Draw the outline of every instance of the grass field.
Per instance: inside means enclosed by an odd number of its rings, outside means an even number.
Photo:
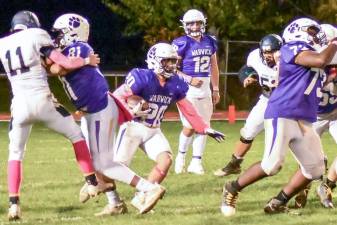
[[[283,184],[288,181],[290,175],[295,171],[297,166],[289,153],[283,169],[279,174],[250,186],[241,193],[237,207],[237,214],[231,218],[223,217],[219,209],[223,183],[236,177],[222,178],[217,178],[212,175],[213,171],[230,159],[235,143],[239,136],[239,129],[244,123],[240,122],[230,126],[227,122],[214,122],[213,127],[226,133],[227,137],[226,141],[221,144],[209,139],[204,159],[204,165],[207,173],[203,176],[185,174],[181,175],[175,175],[172,168],[163,184],[167,189],[167,194],[158,204],[153,213],[139,216],[129,203],[135,190],[124,184],[118,184],[119,192],[128,204],[129,211],[127,214],[114,217],[96,218],[92,215],[106,205],[106,200],[104,196],[99,197],[97,202],[92,200],[85,204],[78,203],[78,192],[83,183],[82,178],[75,162],[73,153],[70,143],[63,137],[50,131],[41,125],[35,125],[28,144],[24,162],[24,177],[21,194],[21,206],[23,213],[23,220],[19,223],[26,224],[93,224],[164,225],[168,224],[179,225],[244,224],[281,224],[336,224],[337,220],[336,210],[326,210],[321,207],[313,191],[311,189],[308,206],[300,211],[301,215],[265,215],[262,209],[265,203],[273,196],[279,192]],[[0,214],[0,224],[7,224],[7,206],[6,164],[8,144],[7,129],[8,123],[2,122],[0,126],[0,149],[1,153],[0,172],[0,197],[1,201]],[[132,168],[141,175],[146,176],[153,164],[140,150],[132,162]],[[171,144],[172,150],[176,153],[180,124],[176,122],[165,122],[162,127]],[[261,159],[263,148],[263,134],[255,140],[253,147],[243,163],[243,167],[247,168],[251,163]],[[323,144],[331,162],[336,153],[336,145],[330,136],[326,134],[323,137]]]

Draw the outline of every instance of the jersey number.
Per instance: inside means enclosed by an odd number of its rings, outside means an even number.
[[[18,56],[20,65],[15,67],[16,69],[13,68],[11,57],[11,53],[8,49],[5,55],[5,56],[8,62],[9,72],[11,76],[14,76],[18,74],[18,70],[20,74],[21,73],[29,72],[30,68],[26,66],[25,66],[22,55],[21,47],[17,47],[16,50],[16,55]]]
[[[152,109],[150,114],[147,117],[147,119],[154,119],[153,123],[152,124],[153,126],[157,126],[160,122],[161,121],[166,110],[168,106],[167,105],[163,105],[159,107],[158,105],[153,103],[149,103],[149,107]]]
[[[203,56],[199,57],[195,57],[194,56],[193,61],[195,61],[195,67],[194,71],[195,73],[204,72],[209,72],[210,57],[208,56]]]

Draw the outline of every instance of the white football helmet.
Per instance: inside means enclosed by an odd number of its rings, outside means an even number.
[[[321,24],[321,27],[322,29],[326,35],[327,41],[331,41],[332,39],[337,37],[337,28],[330,24]]]
[[[206,24],[206,19],[202,12],[198,10],[194,9],[189,9],[184,15],[182,20],[179,20],[182,22],[184,30],[186,34],[192,36],[192,37],[196,37],[201,36],[204,32],[205,34]],[[201,25],[199,30],[192,30],[191,27],[191,23],[194,22],[201,22]]]
[[[74,43],[79,41],[86,42],[88,41],[89,33],[90,26],[87,20],[83,17],[77,14],[64,14],[56,19],[53,26],[53,31],[58,32],[58,36],[55,41],[58,46],[59,47],[63,48],[68,46]]]
[[[311,19],[307,18],[300,18],[290,23],[285,29],[283,33],[283,38],[286,44],[287,43],[293,41],[301,41],[306,43],[312,46],[319,45],[321,46],[326,44],[326,36],[317,22]]]
[[[176,51],[173,47],[172,45],[165,43],[157,43],[150,48],[147,54],[147,58],[146,63],[147,61],[148,69],[152,70],[157,74],[163,75],[165,78],[169,78],[175,75],[177,69],[177,65],[178,55]],[[169,59],[174,60],[171,64],[164,61],[165,59]]]

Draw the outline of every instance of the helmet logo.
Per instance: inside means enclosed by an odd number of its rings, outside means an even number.
[[[288,29],[288,30],[290,33],[294,33],[295,31],[299,29],[299,25],[296,23],[294,23],[290,25]]]
[[[69,25],[74,28],[76,28],[80,26],[80,19],[77,17],[73,17],[69,18]]]

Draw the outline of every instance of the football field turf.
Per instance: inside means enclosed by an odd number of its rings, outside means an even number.
[[[336,209],[329,210],[323,209],[315,195],[314,189],[319,183],[315,182],[309,196],[309,201],[306,208],[298,211],[301,215],[265,215],[262,209],[268,200],[279,192],[283,184],[287,182],[291,174],[296,170],[297,166],[289,151],[282,171],[274,177],[270,177],[247,188],[240,194],[237,206],[237,213],[234,217],[226,218],[219,211],[223,183],[237,176],[222,178],[213,177],[213,171],[221,166],[230,159],[235,143],[239,137],[239,131],[243,123],[239,122],[231,126],[226,122],[212,122],[213,127],[227,134],[226,142],[219,144],[209,138],[204,159],[204,165],[207,175],[199,176],[188,174],[178,175],[174,174],[173,165],[163,185],[167,188],[167,193],[151,213],[144,215],[137,215],[136,210],[129,204],[135,190],[124,184],[118,183],[118,191],[127,204],[130,211],[126,214],[113,217],[97,218],[92,215],[100,210],[106,205],[106,199],[103,195],[84,204],[78,203],[78,192],[83,183],[83,179],[76,164],[71,144],[63,137],[40,125],[34,125],[27,147],[24,163],[24,176],[21,194],[21,206],[23,219],[19,224],[105,224],[164,225],[169,224],[173,225],[250,224],[283,224],[337,224],[337,213]],[[1,153],[0,172],[0,197],[1,201],[0,210],[0,224],[7,224],[7,209],[8,205],[6,177],[6,164],[8,153],[7,122],[0,122],[0,149]],[[178,138],[181,126],[179,122],[164,122],[161,128],[168,139],[175,155],[177,150]],[[154,164],[148,159],[143,152],[138,151],[130,166],[140,175],[146,176]],[[247,168],[252,163],[261,159],[263,151],[263,143],[264,137],[261,133],[256,139],[251,150],[243,163],[243,168]],[[337,147],[330,135],[326,134],[323,137],[323,146],[329,158],[329,165],[337,154]],[[188,153],[188,161],[191,156],[191,149]],[[289,205],[294,205],[292,200]]]

